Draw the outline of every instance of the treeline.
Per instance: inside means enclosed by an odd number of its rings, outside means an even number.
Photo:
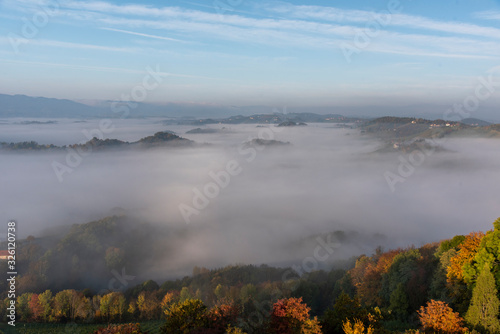
[[[115,139],[102,139],[94,137],[85,142],[70,145],[58,146],[51,144],[40,144],[35,141],[15,142],[0,142],[0,150],[11,151],[55,151],[69,149],[86,152],[94,150],[100,150],[116,148],[149,148],[161,146],[167,144],[177,146],[188,146],[196,144],[192,141],[169,132],[158,132],[153,135],[142,138],[135,142],[128,142]]]
[[[420,248],[399,249],[386,252],[379,251],[371,257],[365,256],[359,257],[354,268],[347,273],[355,290],[354,296],[364,307],[380,310],[391,315],[392,320],[383,322],[386,328],[392,330],[401,330],[409,328],[416,328],[419,323],[426,329],[440,333],[460,333],[469,331],[465,326],[472,330],[482,333],[500,333],[498,289],[500,285],[500,218],[494,222],[494,229],[487,232],[473,232],[465,236],[460,235],[440,243],[428,244]],[[446,324],[440,323],[439,318],[448,319]]]

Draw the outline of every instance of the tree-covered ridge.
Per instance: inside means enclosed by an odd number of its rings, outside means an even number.
[[[22,150],[40,151],[41,150],[53,150],[60,149],[60,147],[51,144],[47,145],[41,145],[39,144],[35,141],[24,141],[26,142],[6,143],[4,142],[0,143],[0,149],[11,151]]]
[[[449,121],[440,119],[434,120],[430,120],[419,118],[386,116],[364,122],[360,126],[363,132],[385,140],[409,141],[418,138],[440,138],[450,136],[464,136],[494,138],[500,138],[500,124],[495,124],[491,125],[478,119],[476,123],[465,120],[461,122],[457,121]]]
[[[347,270],[339,269],[307,272],[300,276],[289,268],[275,268],[264,265],[235,265],[214,269],[195,267],[192,275],[160,284],[150,280],[126,289],[108,289],[97,291],[92,289],[76,290],[71,288],[24,291],[17,297],[19,320],[37,322],[63,322],[67,321],[104,323],[117,322],[136,322],[156,319],[164,321],[163,333],[423,333],[496,333],[500,332],[498,290],[500,283],[498,264],[500,257],[500,217],[486,233],[475,232],[419,247],[382,251],[380,247],[371,256],[363,255],[358,257],[353,267]],[[132,228],[120,222],[120,218],[112,217],[98,221],[74,226],[58,243],[54,252],[65,253],[72,259],[72,247],[89,256],[102,257],[103,265],[119,256],[121,251],[109,250],[124,235],[120,230]],[[22,244],[20,257],[35,253],[36,241],[32,239]],[[127,254],[127,247],[122,247],[123,254]],[[44,266],[35,266],[31,269],[38,270]]]
[[[114,216],[83,224],[76,224],[61,234],[35,238],[31,236],[25,240],[17,240],[17,265],[19,272],[17,279],[17,291],[43,292],[46,288],[57,292],[64,289],[83,289],[88,288],[98,290],[106,288],[111,277],[111,270],[121,271],[125,264],[129,271],[138,272],[147,268],[159,259],[160,254],[168,254],[171,246],[164,241],[168,232],[150,224],[138,222],[123,216]],[[0,284],[0,291],[7,287],[3,280]],[[0,262],[3,267],[5,262]]]
[[[134,142],[128,142],[115,139],[101,139],[94,137],[85,143],[75,144],[66,146],[57,146],[52,144],[46,145],[41,145],[34,141],[26,142],[11,143],[1,142],[0,145],[0,150],[9,151],[56,151],[69,149],[77,149],[86,152],[90,150],[121,149],[132,149],[137,148],[141,149],[154,147],[167,146],[190,146],[196,143],[186,138],[183,138],[170,132],[157,132],[152,136],[148,136]]]

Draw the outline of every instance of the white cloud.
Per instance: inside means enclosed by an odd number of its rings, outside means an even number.
[[[376,21],[377,15],[381,15],[380,22],[387,22],[386,26],[398,26],[458,34],[472,35],[500,39],[500,29],[496,28],[480,26],[466,23],[442,22],[422,17],[386,11],[377,12],[357,10],[344,10],[336,8],[317,6],[296,6],[288,4],[275,7],[268,6],[267,10],[282,14],[287,14],[293,17],[302,18],[307,18],[338,22],[366,23]],[[491,18],[496,15],[500,15],[499,12],[488,12]]]
[[[500,20],[500,11],[490,10],[492,11],[486,11],[478,12],[474,13],[474,17],[486,20]]]
[[[145,37],[170,41],[181,42],[185,43],[186,42],[178,39],[177,39],[161,36],[154,35],[124,30],[112,28],[102,28],[100,29],[118,32],[139,36]]]
[[[274,19],[249,17],[239,13],[224,14],[222,21],[220,15],[215,12],[185,9],[177,7],[157,7],[140,4],[131,4],[119,5],[103,1],[85,1],[61,0],[58,15],[95,26],[96,22],[103,26],[100,28],[147,38],[180,42],[182,39],[167,37],[141,30],[147,29],[164,30],[170,35],[183,36],[185,40],[195,41],[220,40],[238,43],[264,44],[276,47],[289,46],[306,48],[339,50],[341,43],[353,43],[356,36],[365,33],[366,22],[375,22],[376,12],[359,10],[346,10],[332,7],[312,6],[297,6],[289,4],[283,4],[276,6],[261,6],[265,13],[280,16]],[[458,58],[488,58],[500,56],[500,29],[475,25],[468,23],[444,22],[400,13],[395,13],[387,17],[381,17],[388,23],[380,26],[376,37],[371,38],[367,51],[420,56],[428,56]],[[123,48],[59,42],[50,46],[83,48],[107,51],[120,51],[135,52],[129,47]],[[413,29],[412,33],[400,32],[393,27],[400,27]],[[21,7],[26,2],[20,2]]]
[[[104,51],[117,52],[123,52],[132,53],[140,51],[134,48],[124,47],[115,47],[98,45],[81,43],[66,42],[62,41],[42,39],[32,39],[29,43],[34,45],[43,46],[65,48],[72,48],[90,50]]]

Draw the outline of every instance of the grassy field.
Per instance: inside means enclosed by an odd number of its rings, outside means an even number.
[[[16,324],[15,328],[14,328],[3,323],[0,326],[0,333],[7,334],[21,333],[22,334],[91,334],[99,328],[108,326],[105,324],[56,324],[34,323],[22,323]],[[150,321],[140,323],[142,331],[151,334],[158,334],[161,326],[163,325],[164,321]]]

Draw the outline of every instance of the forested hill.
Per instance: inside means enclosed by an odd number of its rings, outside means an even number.
[[[492,124],[480,120],[472,119],[466,119],[462,121],[449,121],[440,119],[434,120],[429,120],[420,118],[402,117],[394,117],[388,116],[378,118],[364,122],[360,126],[361,130],[366,133],[382,139],[393,140],[410,140],[416,138],[440,138],[450,136],[471,136],[489,138],[500,138],[500,124]]]
[[[154,265],[155,257],[154,248],[140,238],[149,238],[152,232],[158,240],[159,231],[148,225],[135,226],[118,222],[121,218],[114,217],[86,224],[73,226],[55,248],[45,252],[40,252],[48,241],[31,237],[20,243],[18,255],[20,272],[17,303],[20,322],[60,322],[73,321],[79,323],[137,322],[157,319],[164,322],[162,333],[407,333],[500,333],[499,311],[500,303],[498,293],[500,286],[500,218],[493,223],[493,229],[486,232],[476,231],[419,247],[383,251],[380,247],[374,254],[359,256],[351,268],[313,271],[302,268],[302,275],[298,274],[296,268],[275,268],[264,265],[235,265],[214,269],[195,267],[192,276],[158,283],[150,280],[135,285],[110,286],[105,290],[82,289],[83,275],[94,278],[100,269],[120,268],[126,257]],[[51,272],[59,267],[71,281],[63,287],[56,287]],[[127,246],[137,242],[144,246],[144,252],[129,253]],[[6,297],[7,289],[5,279],[1,283],[2,299]],[[122,239],[128,230],[134,236],[133,240]],[[91,258],[94,262],[90,268],[84,262]],[[122,280],[130,278],[122,272]],[[188,331],[177,331],[187,327]]]
[[[86,151],[91,150],[126,149],[144,149],[156,147],[175,146],[190,146],[195,145],[195,142],[177,135],[170,132],[158,132],[153,135],[145,137],[135,142],[128,142],[115,139],[100,139],[95,137],[84,143],[70,145],[68,146],[58,146],[50,144],[46,145],[41,145],[34,141],[13,143],[0,142],[0,150],[7,151],[54,151],[63,150],[68,148]]]

